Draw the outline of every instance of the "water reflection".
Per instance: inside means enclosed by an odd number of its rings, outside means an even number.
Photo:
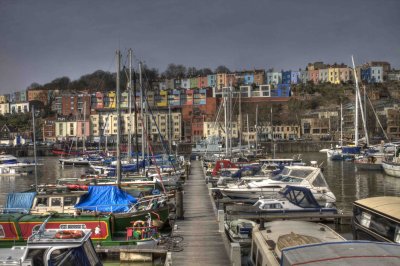
[[[38,184],[44,184],[55,183],[57,178],[72,177],[78,177],[85,173],[85,171],[88,169],[84,167],[62,167],[58,161],[58,157],[39,157],[38,162],[44,165],[38,167]],[[31,188],[31,185],[35,185],[35,177],[33,173],[28,175],[16,176],[0,176],[0,206],[5,205],[5,201],[8,193],[13,192],[20,192],[25,191]],[[26,159],[32,161],[33,158],[20,158],[21,161],[26,160]]]

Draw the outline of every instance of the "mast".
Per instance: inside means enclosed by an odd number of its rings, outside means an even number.
[[[135,129],[135,143],[136,161],[136,167],[138,173],[139,171],[139,154],[138,133],[138,118],[137,114],[138,114],[137,100],[136,81],[136,74],[134,71],[133,80],[133,84],[134,102],[134,111]]]
[[[342,148],[343,144],[343,109],[342,102],[341,102],[340,106],[341,110],[340,108],[341,113],[340,120],[340,145]]]
[[[169,152],[171,155],[172,151],[172,117],[170,104],[168,104],[168,134],[169,148]]]
[[[83,130],[83,135],[82,139],[83,143],[83,152],[87,151],[86,150],[85,144],[86,138],[86,101],[84,101],[84,104],[83,117],[84,115],[83,119],[84,117]]]
[[[38,182],[37,169],[37,165],[36,148],[36,144],[35,121],[35,116],[34,105],[32,105],[32,116],[33,130],[33,134],[34,158],[35,163],[34,167],[35,183],[35,187],[36,193],[38,190]]]
[[[358,88],[358,79],[356,73],[355,65],[353,56],[352,55],[352,60],[353,68],[355,79],[356,86],[355,103],[355,146],[358,146],[358,107],[358,94],[359,92],[357,88]]]
[[[248,142],[247,140],[248,144],[248,148],[249,152],[251,150],[250,143],[250,138],[249,123],[249,117],[247,113],[247,130]]]
[[[133,121],[132,120],[132,49],[130,49],[128,50],[129,56],[129,72],[128,91],[128,102],[129,118],[128,137],[128,159],[129,163],[131,161],[132,145],[132,138],[131,134]]]
[[[255,128],[256,138],[255,143],[256,141],[256,147],[255,149],[256,153],[256,157],[258,153],[257,150],[258,152],[258,103],[256,106],[256,119]]]
[[[145,127],[144,122],[145,124],[144,111],[144,99],[143,94],[142,75],[142,64],[143,63],[139,62],[139,74],[140,92],[141,109],[142,125],[142,129],[141,138],[142,144],[141,142],[142,150],[142,161],[146,160],[145,159],[145,132],[144,134]]]
[[[273,127],[273,112],[272,103],[271,105],[270,115],[270,119],[271,135],[271,153],[274,149],[274,138],[273,134],[274,136]]]
[[[120,63],[121,55],[119,50],[118,49],[116,53],[117,57],[117,65],[116,86],[116,92],[117,122],[117,163],[116,168],[117,180],[117,184],[119,188],[121,184],[121,164],[120,143],[120,134],[121,130],[120,115]]]
[[[232,127],[233,129],[232,120],[232,92],[233,94],[232,88],[232,84],[230,84],[229,91],[229,156],[232,157]]]
[[[225,153],[227,159],[228,157],[228,147],[229,143],[228,138],[228,130],[227,107],[227,87],[223,88],[224,100],[224,111],[225,135]]]
[[[237,130],[238,128],[239,140],[239,151],[240,153],[242,152],[241,148],[242,150],[242,121],[241,104],[241,89],[239,86],[239,124]]]

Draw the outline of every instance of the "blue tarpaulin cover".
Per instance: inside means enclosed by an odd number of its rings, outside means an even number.
[[[79,203],[75,205],[75,208],[82,210],[117,213],[122,212],[128,211],[131,205],[137,202],[137,199],[128,193],[122,190],[115,186],[89,186],[88,193],[82,196]]]
[[[21,193],[12,193],[8,194],[7,199],[6,208],[8,212],[19,212],[22,210],[26,210],[24,211],[29,212],[32,206],[34,198],[35,198],[36,194],[36,192],[25,192]]]

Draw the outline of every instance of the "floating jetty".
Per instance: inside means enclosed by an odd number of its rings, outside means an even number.
[[[205,181],[202,166],[200,161],[192,161],[190,174],[184,185],[183,204],[184,213],[182,217],[177,217],[172,233],[172,237],[179,238],[180,242],[176,243],[177,247],[177,251],[172,251],[171,257],[166,264],[173,265],[232,265],[228,254],[227,247],[228,244],[224,232],[220,231],[217,219],[215,214],[216,210],[208,191]]]

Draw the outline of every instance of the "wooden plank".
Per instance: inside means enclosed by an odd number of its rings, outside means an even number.
[[[184,250],[177,252],[172,252],[172,265],[231,265],[230,260],[221,234],[218,230],[218,224],[205,182],[203,170],[199,161],[192,161],[191,168],[191,173],[184,186],[184,194],[183,198],[184,206],[184,219],[176,221],[177,230],[175,228],[172,235],[178,235],[183,237],[183,243],[179,243]]]

